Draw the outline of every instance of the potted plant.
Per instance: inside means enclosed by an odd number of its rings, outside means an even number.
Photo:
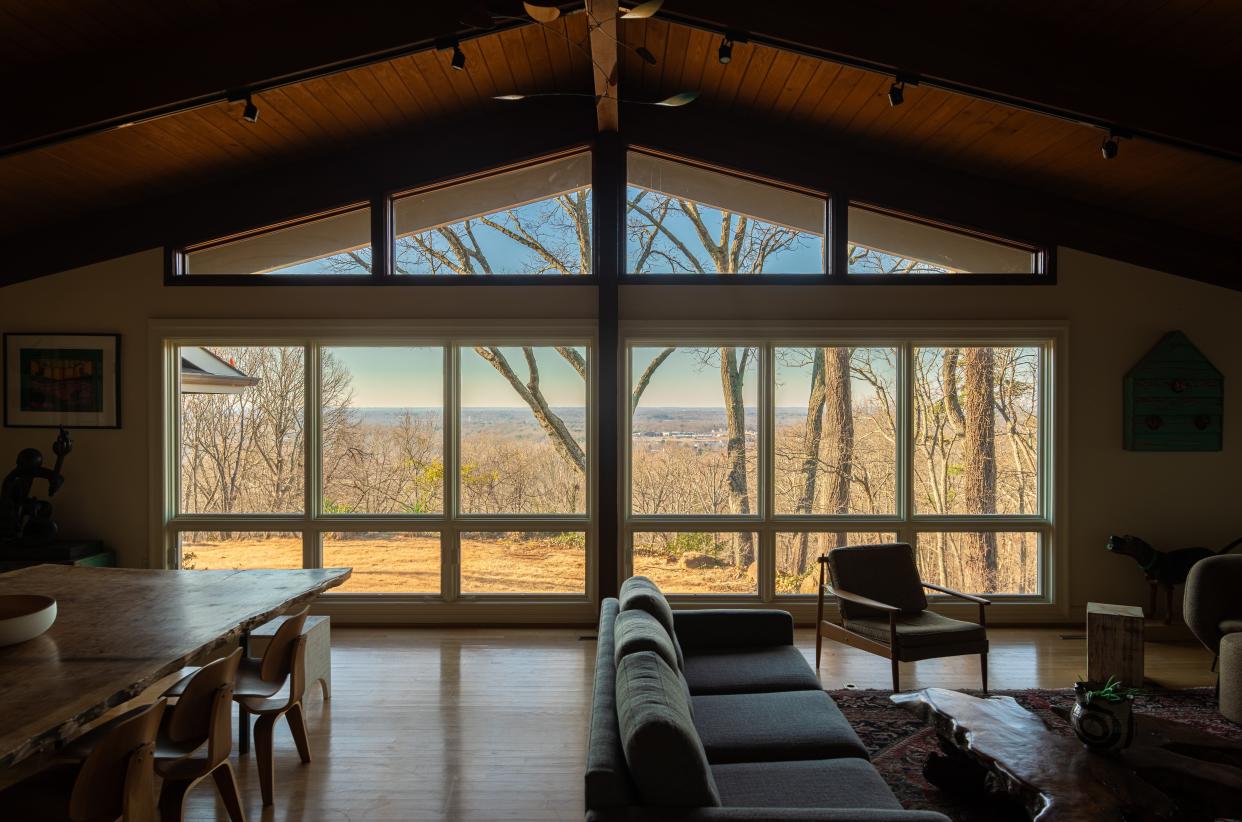
[[[1132,709],[1134,699],[1141,691],[1132,687],[1126,687],[1114,677],[1110,677],[1103,685],[1082,680],[1075,683],[1075,705],[1071,712],[1070,722],[1073,729],[1081,741],[1091,749],[1102,751],[1117,751],[1129,746],[1133,738],[1134,724]]]

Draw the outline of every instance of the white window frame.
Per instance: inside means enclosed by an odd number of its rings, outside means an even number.
[[[632,550],[634,533],[668,531],[707,532],[751,531],[757,534],[758,587],[755,595],[705,594],[669,595],[671,602],[701,607],[779,607],[793,612],[798,621],[813,621],[815,595],[776,595],[775,562],[776,533],[796,531],[865,531],[896,532],[898,540],[913,542],[918,532],[1015,531],[1039,533],[1040,591],[1039,595],[989,594],[1006,620],[1023,621],[1068,614],[1067,535],[1066,410],[1068,327],[1061,322],[953,323],[820,321],[780,323],[724,320],[698,323],[621,322],[622,391],[620,404],[622,473],[622,578],[633,574]],[[695,346],[760,345],[758,405],[758,509],[753,515],[644,515],[632,513],[632,421],[628,403],[634,375],[631,354],[634,347]],[[917,347],[1034,346],[1041,350],[1039,458],[1040,512],[1028,515],[915,515],[913,511],[913,357]],[[893,515],[775,514],[775,467],[771,458],[775,440],[774,408],[775,348],[806,345],[895,347],[898,351],[898,388],[903,397],[898,410],[897,497]],[[974,607],[933,596],[938,611],[970,618]]]
[[[178,533],[190,531],[290,531],[302,533],[304,568],[322,567],[322,534],[342,532],[439,532],[441,536],[441,589],[439,593],[329,593],[319,600],[320,611],[363,621],[412,622],[453,620],[490,622],[507,621],[570,622],[593,618],[597,593],[598,531],[594,500],[597,479],[596,362],[598,344],[596,323],[569,321],[484,322],[480,321],[409,320],[393,321],[163,320],[150,322],[152,373],[158,375],[158,390],[153,392],[152,461],[153,512],[150,565],[157,568],[179,568]],[[460,514],[458,484],[460,444],[460,350],[477,344],[585,347],[587,364],[585,430],[588,465],[583,514]],[[180,411],[178,347],[192,345],[296,346],[305,350],[306,383],[304,485],[303,512],[290,514],[195,514],[178,512]],[[322,514],[319,350],[323,346],[443,346],[444,511],[436,514]],[[481,531],[585,532],[585,579],[582,593],[462,593],[460,586],[460,534]]]

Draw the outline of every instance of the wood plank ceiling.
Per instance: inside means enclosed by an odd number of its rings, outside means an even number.
[[[1123,140],[1117,160],[1100,159],[1101,130],[924,85],[906,87],[904,106],[890,108],[885,95],[894,77],[767,45],[739,41],[727,66],[716,59],[720,35],[659,18],[621,21],[620,97],[650,102],[689,88],[701,91],[695,110],[760,123],[773,130],[788,126],[814,130],[832,140],[952,172],[962,172],[1210,236],[1232,245],[1242,242],[1236,199],[1242,188],[1242,163],[1140,140]],[[255,125],[241,120],[241,104],[220,102],[0,158],[0,242],[19,243],[22,236],[136,204],[159,201],[284,163],[356,148],[516,105],[491,99],[506,92],[593,92],[587,15],[579,11],[546,26],[528,25],[463,40],[467,71],[451,71],[448,51],[431,49],[280,86],[255,95],[261,116]],[[240,0],[200,0],[172,5],[131,0],[7,0],[0,4],[0,66],[9,82],[67,56],[87,60],[91,55],[167,38],[223,13],[246,13]],[[1217,77],[1238,76],[1239,53],[1222,39],[1240,17],[1228,0],[1189,0],[1185,3],[1154,3],[1149,18],[1133,13],[1108,32],[1112,48],[1146,49],[1153,55],[1197,56]],[[1068,17],[1060,21],[1050,10],[1038,31],[1057,30],[1068,48],[1098,47],[1104,20],[1127,4],[1117,0],[1093,4],[1055,0]],[[264,9],[299,13],[293,0],[265,3]],[[652,67],[634,55],[635,46],[646,46],[658,63]],[[175,56],[151,71],[178,71]],[[238,41],[219,44],[225,52],[246,42],[240,31]],[[1031,5],[1022,14],[1040,16]]]

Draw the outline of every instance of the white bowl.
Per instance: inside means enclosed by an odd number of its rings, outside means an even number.
[[[57,602],[52,598],[40,595],[0,595],[0,647],[27,641],[41,635],[53,625],[57,615]]]

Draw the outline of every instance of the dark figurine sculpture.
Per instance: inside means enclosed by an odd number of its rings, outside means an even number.
[[[58,528],[52,518],[52,507],[49,501],[36,499],[31,493],[34,482],[39,479],[47,480],[49,498],[55,495],[64,483],[62,469],[65,457],[74,447],[67,429],[61,428],[52,448],[57,458],[53,468],[44,468],[42,452],[33,448],[22,449],[17,456],[16,466],[5,478],[0,488],[0,545],[8,544],[29,547],[50,544],[55,538]]]
[[[1131,557],[1139,564],[1148,579],[1150,587],[1150,610],[1152,618],[1156,617],[1158,588],[1164,587],[1166,595],[1166,605],[1165,624],[1170,624],[1172,620],[1174,587],[1184,584],[1192,566],[1204,558],[1226,553],[1242,543],[1242,537],[1216,551],[1201,547],[1193,547],[1164,552],[1155,549],[1142,539],[1129,535],[1118,536],[1112,535],[1105,546],[1110,551]]]

